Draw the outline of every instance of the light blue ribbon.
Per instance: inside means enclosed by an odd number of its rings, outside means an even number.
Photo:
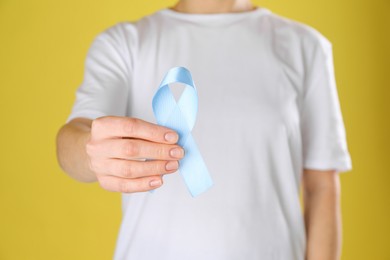
[[[152,106],[158,124],[174,130],[178,133],[179,137],[178,143],[185,151],[185,156],[180,160],[179,167],[179,171],[185,182],[188,189],[193,197],[195,197],[210,188],[214,184],[201,155],[191,134],[191,130],[193,129],[196,119],[198,107],[198,98],[196,89],[190,71],[183,67],[174,67],[168,71],[153,98]],[[177,103],[169,87],[170,83],[181,83],[186,86]]]

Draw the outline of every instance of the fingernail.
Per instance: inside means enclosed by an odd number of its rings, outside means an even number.
[[[162,182],[161,180],[154,180],[150,181],[150,186],[153,187],[159,186],[163,183]]]
[[[168,132],[170,133],[166,133],[165,136],[165,140],[169,142],[177,142],[178,138],[178,135],[177,134],[173,132]]]
[[[166,165],[165,167],[167,171],[176,170],[177,170],[179,165],[178,162],[179,161],[169,161]]]
[[[184,155],[184,150],[181,148],[175,148],[171,150],[170,149],[170,153],[171,157],[176,158],[182,158]]]

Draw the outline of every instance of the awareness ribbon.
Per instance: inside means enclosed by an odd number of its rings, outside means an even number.
[[[168,71],[153,98],[152,104],[154,114],[158,124],[174,130],[178,133],[179,137],[178,144],[185,150],[185,156],[180,160],[179,167],[179,171],[191,195],[195,197],[210,188],[214,184],[195,142],[191,134],[196,119],[198,107],[198,96],[190,71],[183,67],[174,67]],[[177,103],[169,87],[170,83],[181,83],[186,86]]]

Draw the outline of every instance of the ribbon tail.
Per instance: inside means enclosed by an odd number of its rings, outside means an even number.
[[[202,157],[193,138],[190,133],[187,138],[186,142],[184,146],[185,153],[185,157],[182,159],[180,161],[179,171],[182,176],[189,191],[193,197],[195,197],[209,189],[213,184],[212,180]]]

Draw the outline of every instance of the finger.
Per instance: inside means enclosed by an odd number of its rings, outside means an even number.
[[[174,131],[168,128],[164,127],[144,121],[140,119],[124,117],[113,117],[104,117],[96,119],[92,123],[92,132],[95,136],[99,138],[116,137],[123,137],[141,139],[148,140],[153,142],[175,144],[178,140],[178,134]]]
[[[179,164],[177,160],[169,161],[156,160],[154,161],[138,161],[126,160],[114,159],[111,159],[104,161],[105,166],[104,169],[104,174],[107,174],[127,179],[144,177],[153,176],[172,173],[178,170]]]
[[[184,149],[177,145],[167,144],[163,144],[155,143],[147,141],[134,139],[108,139],[98,145],[89,148],[89,154],[93,154],[95,156],[110,158],[125,159],[137,159],[142,158],[160,160],[176,160],[181,159],[184,155]]]
[[[103,176],[98,179],[101,187],[106,190],[116,192],[127,193],[142,192],[151,190],[160,187],[163,183],[162,176],[153,176],[134,179],[127,179],[111,176]]]

